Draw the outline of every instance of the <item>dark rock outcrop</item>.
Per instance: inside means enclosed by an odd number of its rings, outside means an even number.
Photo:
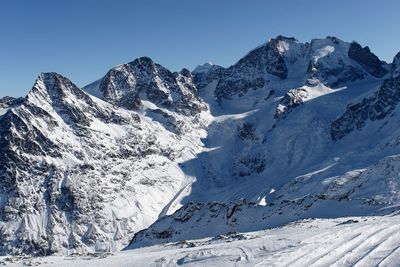
[[[199,98],[192,74],[187,69],[183,69],[180,73],[173,73],[162,66],[154,62],[149,57],[141,57],[129,63],[118,66],[110,70],[101,81],[98,89],[102,94],[105,101],[124,108],[132,110],[136,110],[140,108],[142,104],[141,100],[147,100],[162,108],[184,114],[195,114],[206,108]]]
[[[349,47],[348,56],[355,61],[361,65],[367,72],[376,77],[380,78],[387,74],[388,72],[383,66],[382,62],[379,59],[376,55],[371,52],[368,46],[362,48],[361,45],[355,42],[352,42]]]
[[[295,89],[289,90],[279,102],[278,106],[274,115],[274,118],[279,120],[285,118],[292,110],[298,106],[303,104],[304,100],[308,97],[308,94],[306,90],[302,88],[299,88]]]
[[[381,120],[387,117],[395,108],[400,101],[400,78],[394,78],[385,80],[379,90],[370,98],[365,98],[359,103],[349,105],[345,113],[333,122],[331,128],[331,135],[333,140],[339,140],[356,129],[360,130],[364,127],[368,120],[372,121]]]

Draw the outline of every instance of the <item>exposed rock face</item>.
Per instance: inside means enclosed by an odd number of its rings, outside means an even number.
[[[279,119],[285,118],[287,115],[289,113],[296,107],[302,104],[303,104],[304,99],[308,98],[308,94],[306,90],[302,88],[297,88],[299,89],[293,89],[288,91],[285,95],[280,101],[277,108],[275,113],[274,118]]]
[[[369,47],[366,47],[362,48],[358,43],[354,42],[353,41],[350,45],[348,53],[349,57],[360,64],[364,69],[372,75],[379,78],[384,76],[388,71],[384,68],[382,63],[377,56],[370,51]]]
[[[188,115],[193,115],[205,109],[198,97],[197,90],[190,72],[185,69],[178,73],[173,73],[160,65],[153,62],[150,58],[143,57],[135,60],[127,64],[121,65],[109,71],[100,83],[98,89],[102,94],[104,100],[115,105],[132,110],[136,110],[140,108],[143,100],[149,101],[160,107]]]
[[[54,73],[41,74],[29,94],[21,99],[5,98],[0,101],[0,253],[46,255],[56,253],[80,253],[118,250],[125,247],[136,233],[160,219],[148,229],[136,235],[132,246],[200,237],[235,231],[259,230],[266,227],[277,226],[300,218],[344,216],[357,214],[368,215],[390,209],[399,201],[398,156],[386,157],[400,153],[400,131],[396,113],[400,96],[399,54],[391,65],[381,62],[366,48],[331,37],[301,43],[293,38],[279,36],[252,51],[229,68],[207,65],[197,69],[192,73],[186,69],[174,73],[144,57],[112,69],[102,78],[81,90],[66,78]]]
[[[252,225],[247,225],[242,222],[252,220],[259,223],[262,216],[263,207],[259,206],[254,203],[243,200],[234,203],[229,203],[213,202],[204,204],[191,202],[180,209],[172,215],[164,217],[147,229],[136,234],[128,248],[134,248],[151,245],[159,243],[164,243],[184,240],[189,237],[194,239],[209,236],[213,236],[230,232],[243,230],[244,228],[251,229]],[[192,234],[188,233],[192,230]]]
[[[308,84],[312,86],[316,84],[316,82],[321,82],[326,85],[334,88],[339,87],[344,85],[348,82],[352,82],[363,79],[367,76],[361,70],[345,64],[343,61],[339,60],[336,66],[329,65],[325,63],[319,62],[320,61],[310,63]]]
[[[283,55],[282,51],[279,50],[279,46],[281,41],[286,39],[285,37],[279,36],[275,39],[271,39],[266,46],[262,46],[252,51],[244,58],[237,63],[237,67],[241,68],[250,66],[261,71],[265,67],[265,71],[270,74],[278,77],[282,79],[287,79],[288,71]],[[290,41],[295,41],[295,38],[290,38],[289,37]]]
[[[385,80],[380,88],[372,97],[363,99],[360,103],[349,105],[345,113],[332,123],[331,131],[332,139],[335,140],[339,140],[356,129],[360,130],[364,127],[368,120],[372,121],[381,120],[385,118],[393,112],[400,100],[400,79],[398,78]]]
[[[23,101],[23,98],[16,98],[7,96],[0,99],[0,109],[3,109],[10,108],[19,104]]]
[[[368,74],[361,66],[352,62],[348,56],[348,52],[350,44],[334,37],[328,37],[325,39],[315,39],[311,41],[309,53],[310,61],[307,72],[308,74],[308,83],[312,86],[315,81],[320,82],[329,87],[336,88],[351,82],[364,79]]]
[[[288,70],[284,58],[283,53],[284,51],[279,49],[282,41],[287,41],[293,42],[297,41],[293,38],[289,38],[281,36],[276,37],[278,38],[273,38],[265,44],[255,49],[250,52],[244,57],[238,61],[235,65],[231,67],[231,71],[240,70],[245,72],[251,69],[256,70],[259,74],[263,74],[267,73],[275,76],[281,79],[285,79],[288,74]]]
[[[67,79],[55,73],[45,73],[40,75],[31,91],[23,101],[0,117],[0,192],[2,201],[0,205],[0,234],[1,238],[0,249],[2,253],[18,254],[47,255],[55,253],[64,253],[117,250],[123,248],[130,240],[130,235],[146,226],[157,217],[163,206],[156,202],[149,206],[149,199],[158,199],[162,203],[168,202],[178,188],[182,177],[173,170],[177,168],[173,162],[186,148],[159,126],[149,123],[148,119],[143,120],[135,113],[115,108],[86,94]],[[160,164],[155,168],[151,167],[153,160]],[[158,142],[158,138],[164,139],[163,143]],[[188,76],[182,76],[182,83]],[[145,207],[146,211],[140,212]]]
[[[192,72],[193,75],[195,80],[195,85],[196,83],[197,87],[202,88],[206,86],[210,82],[209,80],[207,81],[208,74],[212,72],[216,71],[219,69],[223,69],[223,67],[209,63],[205,63],[205,64],[197,66]]]
[[[393,77],[396,78],[400,76],[400,53],[398,53],[395,57],[393,61]]]
[[[241,97],[253,91],[274,90],[286,84],[296,84],[296,88],[304,85],[313,86],[320,83],[332,88],[336,88],[347,85],[349,83],[372,77],[381,78],[386,74],[388,65],[377,58],[367,47],[363,48],[357,43],[347,43],[335,37],[328,37],[324,39],[314,39],[309,43],[301,43],[293,38],[279,36],[250,52],[236,63],[228,68],[207,69],[198,76],[197,82],[200,89],[215,81],[215,97],[220,104],[223,99],[230,100],[235,97]]]
[[[184,206],[173,214],[159,219],[148,228],[136,234],[127,249],[178,241],[202,238],[223,235],[231,235],[237,232],[248,232],[266,229],[287,223],[289,217],[300,219],[312,217],[319,209],[320,218],[335,216],[364,215],[379,210],[378,214],[391,213],[392,209],[379,209],[389,202],[400,200],[397,192],[400,188],[398,180],[398,173],[400,169],[400,158],[399,155],[385,158],[364,170],[355,170],[336,177],[332,177],[318,181],[308,181],[306,177],[298,177],[280,189],[280,194],[277,198],[263,204],[247,201],[242,199],[231,203],[213,202],[203,204],[191,202]]]
[[[284,50],[280,49],[283,41],[296,42],[295,38],[287,38],[279,35],[277,38],[271,40],[265,44],[253,50],[235,64],[227,69],[221,68],[212,69],[207,73],[203,79],[206,79],[208,83],[214,80],[218,81],[215,91],[215,95],[219,103],[224,98],[228,99],[237,94],[242,95],[246,94],[250,90],[256,90],[265,87],[269,82],[268,76],[271,75],[280,79],[284,79],[288,76],[288,71],[284,57]],[[200,81],[200,87],[206,83]]]

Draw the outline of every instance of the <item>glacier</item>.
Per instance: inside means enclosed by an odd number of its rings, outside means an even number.
[[[39,256],[111,253],[125,249],[120,255],[135,255],[135,250],[161,250],[167,244],[236,233],[259,232],[269,228],[285,229],[294,223],[314,218],[323,225],[329,225],[326,235],[332,235],[336,228],[331,225],[333,221],[345,221],[347,216],[366,218],[371,229],[376,227],[371,220],[390,221],[394,226],[399,205],[400,127],[398,118],[400,97],[399,53],[390,64],[382,61],[366,47],[331,36],[302,43],[291,37],[278,36],[252,50],[232,66],[224,67],[207,63],[191,71],[172,72],[148,57],[142,57],[112,68],[103,77],[80,89],[70,80],[57,73],[41,73],[28,95],[22,98],[4,98],[0,100],[0,250],[2,254]],[[223,250],[227,244],[218,244]],[[247,259],[247,265],[256,263]],[[181,262],[191,261],[189,256]]]

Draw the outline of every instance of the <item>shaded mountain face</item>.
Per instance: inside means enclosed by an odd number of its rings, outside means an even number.
[[[392,67],[393,71],[393,77],[396,78],[400,76],[400,53],[398,53],[395,57],[393,61]]]
[[[386,206],[388,202],[396,202],[400,199],[398,193],[400,189],[400,183],[397,178],[400,170],[400,159],[399,155],[385,158],[364,170],[351,171],[340,176],[310,182],[306,181],[307,177],[299,177],[281,188],[279,197],[273,202],[250,202],[243,199],[227,203],[219,202],[198,203],[190,202],[170,216],[162,217],[149,227],[135,234],[127,249],[131,249],[165,243],[213,237],[220,235],[232,235],[238,232],[252,232],[284,225],[295,220],[310,218],[332,218],[344,216],[360,216],[374,214],[386,214],[397,210],[399,208]]]
[[[205,75],[203,74],[202,79],[210,83],[216,79],[217,83],[215,91],[215,96],[219,102],[224,98],[228,99],[235,95],[241,95],[245,94],[250,90],[256,90],[264,87],[269,83],[269,79],[271,76],[279,79],[283,79],[287,78],[288,70],[284,57],[284,40],[293,44],[297,41],[293,39],[288,39],[283,37],[279,37],[275,39],[271,39],[268,43],[253,50],[231,67],[225,69],[221,68],[212,69]]]
[[[384,80],[377,91],[371,97],[363,99],[359,102],[348,106],[345,113],[339,118],[332,123],[332,128],[331,133],[334,140],[340,139],[356,129],[361,130],[366,125],[367,121],[372,121],[388,119],[389,116],[394,116],[394,112],[400,100],[400,88],[399,65],[399,53],[394,59],[392,66],[392,71],[389,78]]]
[[[385,80],[379,90],[372,96],[368,98],[364,98],[361,102],[355,104],[349,105],[345,113],[339,118],[332,123],[332,129],[331,133],[334,140],[339,140],[354,130],[361,130],[366,125],[367,121],[371,121],[382,120],[393,114],[400,100],[400,78],[394,78]]]
[[[17,105],[21,103],[23,99],[24,98],[16,98],[7,96],[0,99],[0,109],[7,109]]]
[[[399,54],[390,65],[380,61],[368,48],[333,37],[302,43],[293,38],[279,36],[251,51],[229,68],[207,64],[190,71],[173,72],[145,57],[111,69],[100,79],[81,89],[66,78],[56,73],[41,73],[27,97],[19,99],[7,98],[0,99],[0,249],[2,253],[39,255],[81,253],[118,250],[124,248],[135,237],[130,247],[222,234],[231,231],[257,230],[309,217],[331,217],[353,215],[366,215],[390,212],[397,208],[399,187],[397,179],[400,130],[398,117],[399,88]]]
[[[374,76],[379,78],[382,77],[388,73],[387,69],[383,67],[383,62],[380,61],[379,58],[370,51],[369,47],[366,47],[362,48],[358,43],[354,42],[352,42],[349,47],[348,56],[352,59],[358,63],[369,73]]]

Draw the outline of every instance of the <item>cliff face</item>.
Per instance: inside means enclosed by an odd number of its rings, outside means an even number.
[[[186,149],[196,150],[196,139],[188,148],[175,134],[167,131],[161,126],[136,113],[120,109],[88,95],[67,79],[55,73],[45,73],[40,75],[27,97],[0,117],[0,165],[1,187],[1,249],[3,253],[43,255],[55,253],[66,253],[92,251],[105,251],[121,249],[128,243],[132,234],[152,222],[158,215],[165,204],[179,188],[184,176],[178,169],[179,157],[186,155]],[[149,206],[149,199],[158,200]],[[179,138],[185,139],[182,134]]]
[[[293,38],[278,36],[253,50],[229,68],[207,64],[190,71],[171,72],[146,56],[113,68],[102,78],[81,89],[66,78],[56,73],[41,73],[26,98],[0,98],[0,249],[2,253],[44,255],[56,253],[80,253],[118,250],[126,247],[135,235],[131,247],[220,234],[227,231],[257,230],[309,217],[332,217],[354,215],[368,215],[391,211],[398,200],[397,176],[400,135],[398,104],[400,100],[399,55],[390,65],[380,61],[368,48],[333,37],[302,43]],[[195,233],[194,228],[203,229]]]

